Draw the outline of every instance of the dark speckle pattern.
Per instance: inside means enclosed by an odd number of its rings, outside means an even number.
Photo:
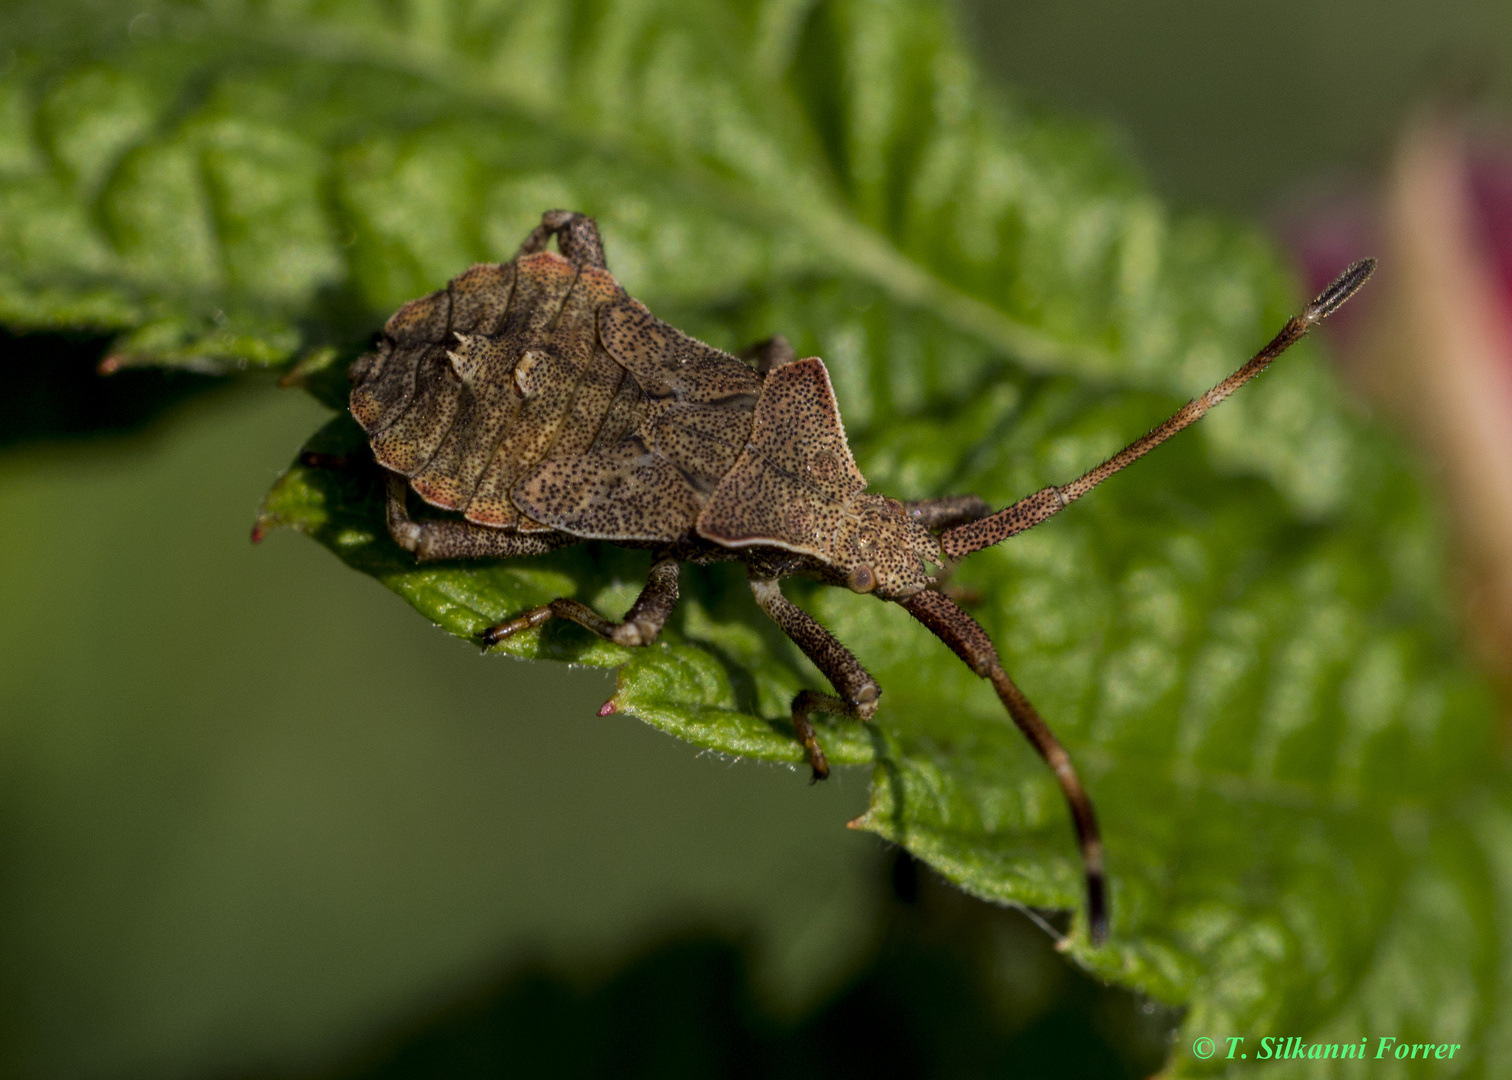
[[[552,210],[510,263],[475,265],[438,292],[407,304],[389,320],[377,349],[353,365],[352,412],[370,434],[376,459],[431,505],[459,512],[472,524],[514,533],[676,546],[688,557],[706,558],[721,548],[745,548],[747,562],[777,548],[840,583],[887,597],[907,596],[927,584],[921,559],[939,559],[938,544],[927,530],[905,518],[897,504],[864,493],[866,483],[851,455],[827,372],[819,359],[796,360],[781,338],[762,347],[756,368],[679,332],[627,295],[607,270],[592,219]],[[545,250],[554,234],[564,254]]]
[[[748,442],[762,379],[751,367],[674,329],[629,297],[607,271],[592,220],[554,210],[510,263],[476,265],[437,292],[407,304],[390,319],[376,350],[353,365],[352,413],[370,435],[376,459],[433,506],[461,512],[470,523],[521,533],[564,532],[581,537],[636,542],[670,542],[690,538],[699,512]],[[558,236],[564,256],[544,249],[552,234]]]
[[[827,371],[817,357],[780,366],[767,376],[756,410],[750,441],[699,515],[698,534],[726,546],[774,545],[829,561],[836,531],[848,505],[867,485],[849,450]]]
[[[587,402],[581,423],[567,426],[555,451],[523,476],[513,491],[514,504],[533,519],[585,538],[672,543],[688,538],[704,502],[738,458],[748,439],[762,381],[750,367],[656,319],[644,306],[623,295],[599,309],[597,342],[601,355],[640,390],[640,406],[622,420],[619,386],[612,386],[607,371],[590,367],[579,392],[579,402]],[[610,424],[626,424],[627,434],[614,441],[600,440],[595,432]]]

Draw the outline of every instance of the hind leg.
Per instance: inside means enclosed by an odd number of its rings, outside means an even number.
[[[608,620],[581,602],[567,598],[559,598],[521,615],[488,628],[481,636],[485,646],[491,646],[527,628],[539,625],[552,618],[568,619],[615,643],[628,646],[650,645],[659,636],[679,597],[678,580],[679,562],[663,555],[653,562],[646,585],[622,622]]]
[[[587,267],[607,269],[601,237],[593,218],[566,210],[551,210],[542,214],[542,223],[534,229],[522,244],[520,250],[521,255],[533,254],[544,250],[550,237],[556,235],[561,255],[578,268]]]
[[[508,533],[502,530],[455,520],[417,522],[410,517],[407,506],[408,485],[403,477],[390,472],[386,474],[387,490],[387,526],[394,541],[422,562],[451,559],[504,558],[542,553],[576,542],[576,538],[559,533],[533,534]]]

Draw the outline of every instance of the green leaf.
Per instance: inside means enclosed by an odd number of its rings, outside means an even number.
[[[1250,230],[1165,211],[1098,133],[985,96],[944,11],[929,0],[576,4],[323,1],[161,7],[23,8],[12,14],[16,58],[0,82],[0,319],[13,328],[88,326],[118,332],[117,362],[283,368],[339,406],[342,368],[391,309],[483,259],[507,259],[544,208],[563,205],[598,216],[615,274],[662,317],[727,348],[780,331],[830,366],[860,465],[878,490],[905,497],[974,490],[997,504],[1080,472],[1238,365],[1300,301],[1268,246]],[[1055,521],[966,562],[955,576],[1014,673],[1077,759],[1105,826],[1115,916],[1110,946],[1093,951],[1078,930],[1066,948],[1095,973],[1189,1006],[1177,1071],[1219,1070],[1182,1049],[1203,1034],[1462,1041],[1453,1068],[1484,1073],[1512,1027],[1506,779],[1490,692],[1461,657],[1443,597],[1438,528],[1426,491],[1397,448],[1346,410],[1316,351],[1304,345],[1199,426]],[[874,767],[872,806],[857,824],[904,845],[967,890],[1002,903],[1078,909],[1081,877],[1060,795],[987,688],[901,610],[867,598],[789,582],[789,592],[861,656],[886,689],[875,724],[823,723],[830,760]],[[797,689],[824,681],[756,610],[737,565],[684,570],[685,599],[661,644],[633,653],[556,623],[506,643],[511,654],[620,668],[615,706],[718,753],[798,763],[786,707]],[[303,529],[458,637],[561,594],[617,616],[633,600],[648,557],[595,544],[508,564],[416,566],[386,538],[375,476],[293,465],[268,496],[258,526]],[[362,435],[338,416],[309,448],[354,455]],[[61,23],[75,29],[68,55],[28,47]]]

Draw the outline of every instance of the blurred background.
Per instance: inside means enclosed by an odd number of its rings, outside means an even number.
[[[864,770],[812,788],[800,772],[712,759],[623,717],[595,717],[613,682],[604,673],[481,658],[301,536],[280,532],[255,549],[246,536],[261,495],[325,413],[303,393],[148,370],[96,378],[104,339],[32,336],[0,342],[0,932],[0,1070],[17,1077],[200,1077],[496,1075],[503,1044],[535,1046],[542,1075],[1008,1075],[1147,1076],[1163,1063],[1171,1012],[1076,974],[1026,918],[969,901],[844,823],[866,806]],[[1332,349],[1364,407],[1395,417],[1427,454],[1456,515],[1466,611],[1481,652],[1506,675],[1512,635],[1512,6],[1485,0],[1442,5],[1356,0],[1030,4],[977,0],[959,8],[968,38],[1005,92],[1108,123],[1174,205],[1264,220],[1311,285],[1366,251],[1383,257],[1381,284],[1337,326]],[[686,1005],[645,1014],[650,998]]]

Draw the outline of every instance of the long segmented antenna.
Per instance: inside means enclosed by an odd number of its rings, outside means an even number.
[[[1270,365],[1272,361],[1355,294],[1375,270],[1375,259],[1363,259],[1353,264],[1281,330],[1265,348],[1225,380],[1185,406],[1152,431],[1068,485],[1048,487],[996,513],[943,532],[940,538],[944,553],[959,559],[1039,524],[1192,423]],[[1066,751],[1004,668],[990,637],[968,613],[937,591],[925,590],[899,602],[907,611],[945,642],[979,676],[990,681],[1012,720],[1052,770],[1071,811],[1084,866],[1087,897],[1088,936],[1093,946],[1101,946],[1107,938],[1109,916],[1101,839],[1094,808]]]
[[[1189,425],[1264,370],[1287,349],[1353,296],[1373,273],[1377,261],[1367,257],[1352,264],[1297,316],[1290,320],[1269,344],[1238,370],[1197,399],[1192,400],[1156,428],[1069,484],[1047,487],[987,517],[946,531],[939,539],[946,555],[959,559],[1040,524]]]

